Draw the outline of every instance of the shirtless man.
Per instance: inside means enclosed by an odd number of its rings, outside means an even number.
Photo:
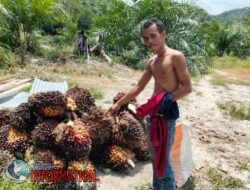
[[[172,93],[172,101],[176,101],[180,99],[192,91],[190,75],[187,67],[185,58],[183,53],[168,47],[165,42],[167,35],[162,22],[155,18],[153,18],[144,22],[141,28],[141,34],[146,45],[149,49],[156,55],[149,59],[146,65],[145,70],[143,74],[137,84],[129,90],[123,98],[122,98],[111,107],[109,108],[108,112],[112,114],[119,110],[122,105],[135,98],[144,88],[153,76],[155,81],[154,86],[154,91],[153,95],[158,92],[167,92]],[[175,189],[175,181],[173,172],[171,166],[170,157],[168,157],[168,161],[165,170],[165,177],[162,179],[157,179],[154,173],[153,180],[153,184],[154,190],[170,190]],[[175,120],[168,120],[169,134],[168,151],[170,151],[174,140],[175,126]],[[153,150],[150,150],[150,144],[149,146],[150,154],[153,155]]]

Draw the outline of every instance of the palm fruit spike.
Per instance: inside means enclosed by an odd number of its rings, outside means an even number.
[[[61,118],[64,114],[66,107],[66,99],[62,93],[58,91],[49,91],[47,92],[42,92],[32,95],[29,99],[29,101],[28,101],[31,108],[34,112],[46,118]]]
[[[138,146],[136,146],[136,149],[135,147],[134,151],[136,155],[136,158],[141,161],[148,161],[150,158],[148,147],[147,142],[146,144],[146,140],[141,140],[143,141],[139,142]]]
[[[128,160],[128,164],[133,168],[135,168],[135,166],[134,162],[136,162],[137,161],[136,156],[136,154],[131,150],[127,148],[123,148],[123,149],[125,152],[127,156]]]
[[[106,150],[106,155],[105,157],[108,165],[114,170],[126,173],[130,172],[129,171],[129,166],[132,167],[134,167],[134,163],[129,156],[126,151],[124,151],[121,147],[114,145],[109,147]]]
[[[88,127],[82,122],[79,120],[73,120],[75,121],[70,121],[67,123],[62,123],[57,126],[54,130],[53,132],[56,136],[56,144],[57,144],[62,148],[64,152],[66,157],[70,160],[77,160],[79,159],[88,157],[89,153],[90,153],[92,141],[90,136]]]
[[[56,146],[55,143],[55,135],[53,134],[53,130],[56,128],[59,123],[58,121],[54,120],[47,120],[42,123],[38,124],[32,132],[32,136],[31,136],[34,144],[39,147],[48,148],[52,148]]]
[[[71,97],[67,97],[67,109],[73,111],[77,109],[77,107],[76,103]]]
[[[8,151],[4,151],[0,150],[0,175],[3,175],[5,171],[6,168],[8,167],[9,163],[17,159]]]
[[[80,160],[78,161],[73,161],[69,163],[68,170],[86,170],[91,171],[95,170],[94,164],[93,166],[90,161],[86,160]],[[80,183],[76,182],[77,183],[71,183],[69,187],[69,189],[74,190],[96,190],[97,187],[96,182],[84,182],[80,181]]]
[[[12,110],[8,109],[1,109],[0,112],[0,129],[2,126],[9,125],[10,123],[10,122]]]
[[[69,89],[66,94],[66,97],[74,100],[77,106],[77,109],[82,112],[86,112],[88,113],[91,108],[91,107],[95,107],[95,101],[91,94],[87,89],[76,87]]]
[[[13,127],[7,125],[7,126],[2,127],[0,131],[0,148],[4,150],[8,150],[13,154],[17,155],[21,153],[22,155],[29,146],[29,143],[28,134],[17,129]]]
[[[24,154],[24,161],[29,165],[31,163],[33,163],[34,157],[34,151],[35,149],[33,145],[29,146],[26,150]]]
[[[14,127],[18,128],[27,132],[29,132],[33,130],[36,123],[35,118],[31,111],[28,103],[22,103],[12,112],[11,116],[11,125]]]
[[[37,152],[34,157],[34,164],[46,164],[43,166],[48,167],[43,169],[60,170],[65,170],[67,168],[67,164],[65,160],[56,155],[54,151],[42,149]]]
[[[104,110],[100,108],[92,108],[90,111],[90,113],[88,119],[87,124],[90,128],[90,133],[93,143],[93,145],[101,145],[110,140],[111,138],[112,131],[112,127],[114,123],[114,121],[112,117],[107,116]]]

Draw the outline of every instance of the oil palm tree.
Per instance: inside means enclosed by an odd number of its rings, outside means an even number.
[[[144,20],[152,17],[156,17],[163,21],[166,27],[166,30],[168,34],[168,39],[167,43],[172,47],[182,51],[186,55],[189,69],[194,74],[201,74],[205,72],[209,66],[209,57],[204,40],[200,36],[196,34],[196,30],[199,20],[194,19],[200,17],[196,16],[200,10],[187,3],[178,3],[172,0],[141,0],[137,2],[132,6],[128,5],[121,0],[113,0],[109,1],[105,0],[100,3],[98,8],[100,14],[95,19],[95,27],[104,29],[105,33],[105,39],[106,49],[117,55],[123,56],[124,54],[134,58],[128,61],[134,61],[133,65],[138,63],[149,56],[148,52],[141,42],[139,34],[139,29],[140,23]]]

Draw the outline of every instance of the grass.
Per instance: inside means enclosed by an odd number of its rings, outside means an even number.
[[[57,47],[56,48],[49,50],[45,50],[45,48],[42,52],[44,53],[42,53],[45,58],[49,61],[51,61],[55,62],[59,60],[60,59],[66,59],[66,55],[69,54],[67,51],[63,50],[63,48]]]
[[[32,86],[31,84],[25,86],[20,90],[23,92],[30,92],[30,90]]]
[[[39,186],[37,184],[29,182],[27,182],[20,184],[16,184],[6,179],[1,176],[0,177],[0,190],[18,190],[16,189],[21,190],[38,190],[39,188]]]
[[[209,180],[212,184],[215,190],[219,190],[227,188],[233,188],[235,189],[243,187],[244,185],[242,181],[240,179],[229,176],[230,177],[223,177],[223,176],[218,170],[214,168],[210,168],[207,174],[209,178]]]
[[[226,56],[222,57],[213,57],[212,60],[212,64],[213,68],[218,69],[224,69],[239,68],[250,69],[250,59],[242,59],[235,57]]]
[[[69,88],[75,87],[78,86],[78,82],[74,80],[71,80],[71,79],[67,81]]]
[[[243,85],[247,86],[250,85],[250,81],[248,81],[244,79],[242,79],[238,77],[238,79],[232,78],[230,78],[226,76],[216,73],[214,73],[213,72],[212,77],[210,81],[211,84],[217,86],[222,86],[228,88],[228,85],[232,84],[239,85]],[[230,74],[229,72],[228,74]],[[249,73],[250,75],[250,72]]]
[[[152,190],[152,184],[149,182],[145,182],[147,183],[144,183],[140,185],[135,187],[135,190]]]
[[[223,75],[213,74],[211,79],[210,82],[212,85],[219,86],[228,87],[229,82],[230,83],[229,79],[226,79],[228,78],[221,76]]]
[[[196,92],[194,93],[198,96],[203,96],[203,93],[201,92]]]
[[[250,59],[238,59],[240,58],[225,56],[227,57],[213,57],[212,60],[213,70],[211,70],[212,75],[211,84],[216,85],[227,87],[228,87],[229,84],[244,85],[250,85]]]
[[[250,166],[249,168],[248,164],[245,163],[242,163],[238,164],[235,168],[236,170],[241,171],[250,171]]]
[[[220,109],[224,110],[226,113],[227,114],[237,119],[244,120],[250,120],[250,106],[249,104],[237,101],[227,101],[229,102],[225,102],[217,103]]]
[[[94,87],[92,87],[88,90],[90,90],[90,92],[95,99],[102,99],[104,96],[102,92],[96,88]]]

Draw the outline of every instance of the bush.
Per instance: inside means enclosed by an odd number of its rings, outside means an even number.
[[[11,51],[7,48],[1,47],[0,45],[0,69],[8,69],[14,66],[14,59],[13,59],[14,57]]]

